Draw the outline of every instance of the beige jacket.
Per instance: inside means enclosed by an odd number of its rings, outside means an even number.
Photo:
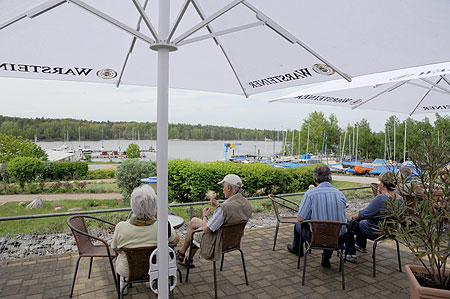
[[[250,203],[247,199],[243,197],[241,193],[237,193],[229,198],[228,200],[221,205],[224,215],[224,224],[230,223],[234,223],[242,221],[248,221],[252,214],[252,208]],[[203,235],[200,245],[200,256],[208,260],[219,261],[222,251],[222,227],[214,232]]]

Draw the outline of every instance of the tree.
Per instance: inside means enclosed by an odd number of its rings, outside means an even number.
[[[16,157],[34,157],[43,160],[47,160],[48,156],[42,148],[34,143],[30,140],[24,139],[21,136],[17,137],[0,133],[0,163],[4,162],[8,162]]]
[[[44,167],[44,162],[37,158],[33,157],[17,157],[13,159],[8,163],[8,174],[17,180],[20,186],[24,189],[25,183],[29,183],[36,179],[39,175],[43,173]]]
[[[133,143],[130,143],[126,150],[127,157],[132,159],[141,157],[140,156],[140,149],[138,145]]]

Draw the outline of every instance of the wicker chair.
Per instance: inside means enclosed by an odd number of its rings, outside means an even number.
[[[379,242],[390,239],[396,242],[397,254],[399,269],[400,272],[402,272],[401,265],[401,259],[400,254],[399,243],[395,236],[395,235],[385,232],[375,239],[372,239],[373,243],[372,257],[373,265],[373,277],[376,277],[376,250],[378,243]],[[408,203],[410,203],[414,200],[407,195],[407,193],[402,193],[402,197],[403,197],[406,203],[406,212],[410,211],[409,210],[408,207]],[[378,184],[376,183],[371,183],[371,187],[375,198],[378,194]],[[389,223],[389,219],[390,217],[389,215],[382,217],[382,221]]]
[[[224,254],[232,251],[239,250],[241,256],[242,262],[246,285],[248,285],[248,281],[243,251],[240,249],[240,245],[241,239],[244,233],[244,229],[248,221],[242,221],[236,223],[226,224],[222,226],[222,251],[220,271],[223,271]],[[213,261],[214,288],[215,294],[215,298],[217,298],[217,286],[216,265],[216,261]],[[190,249],[189,254],[186,276],[186,282],[188,282],[189,275],[190,263],[193,257]],[[193,243],[193,237],[190,244],[190,248],[192,249]],[[194,234],[200,232],[201,230],[193,232]]]
[[[312,234],[311,235],[311,243],[305,240],[306,244],[306,249],[304,257],[303,275],[302,280],[302,284],[304,286],[307,261],[307,256],[311,253],[311,249],[319,249],[326,250],[324,249],[332,250],[336,251],[340,259],[340,265],[339,270],[342,275],[342,289],[345,290],[344,262],[344,247],[340,248],[339,243],[339,236],[342,226],[348,226],[348,224],[343,222],[329,221],[309,220],[305,220],[300,224],[303,226],[309,224],[311,227]]]
[[[376,277],[376,250],[378,242],[379,242],[390,239],[396,242],[397,254],[398,264],[399,268],[399,272],[402,272],[401,261],[399,242],[394,234],[389,233],[390,229],[389,231],[384,232],[379,236],[375,239],[372,239],[373,243],[372,257],[373,263],[373,277]],[[389,219],[393,216],[389,215],[387,215],[383,217],[382,221],[386,222],[389,227]]]
[[[117,283],[118,297],[119,299],[123,298],[123,293],[124,289],[128,286],[132,286],[133,283],[138,283],[149,282],[150,277],[149,276],[149,260],[151,255],[157,248],[157,246],[148,246],[150,247],[128,248],[118,248],[114,249],[117,253],[122,252],[126,255],[128,266],[128,272],[127,283],[120,289],[120,276],[121,275],[117,274]],[[180,281],[182,281],[181,271],[178,268],[177,271],[180,276]],[[171,254],[174,256],[171,258],[175,259],[174,253],[172,249]],[[170,292],[170,297],[173,298],[173,291]],[[175,245],[171,246],[169,247],[175,247]]]
[[[128,264],[128,272],[127,283],[120,289],[120,276],[121,275],[117,274],[117,283],[118,297],[119,299],[123,298],[123,292],[125,288],[133,283],[145,282],[149,282],[148,270],[149,272],[149,260],[150,256],[157,246],[150,246],[152,247],[129,248],[119,248],[113,249],[118,253],[123,252],[126,256]]]
[[[294,224],[298,222],[297,217],[298,216],[281,216],[278,209],[278,206],[281,206],[290,210],[296,213],[298,212],[298,208],[298,204],[285,198],[276,195],[270,194],[269,197],[271,199],[275,214],[277,221],[274,238],[273,251],[275,250],[276,243],[277,239],[277,235],[279,230],[279,225],[282,223]],[[297,209],[295,209],[291,206],[287,205],[290,204],[296,207]]]
[[[106,257],[108,258],[115,283],[117,284],[113,263],[112,261],[116,254],[110,247],[106,241],[102,239],[89,234],[85,221],[85,218],[91,219],[115,226],[115,224],[96,217],[83,215],[76,215],[68,218],[67,223],[73,233],[78,249],[79,256],[76,264],[75,271],[70,294],[70,298],[72,297],[79,264],[81,257],[90,257],[90,261],[88,278],[90,278],[91,274],[93,259],[95,257]],[[101,245],[94,245],[92,240],[96,240],[102,243]]]

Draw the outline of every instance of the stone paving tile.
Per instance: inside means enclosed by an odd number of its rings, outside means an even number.
[[[286,244],[292,241],[292,226],[280,226],[276,250],[272,251],[274,228],[266,228],[246,232],[241,245],[245,256],[249,285],[245,284],[244,275],[239,252],[230,253],[225,255],[223,272],[219,270],[221,264],[217,262],[218,294],[220,298],[240,299],[262,298],[303,298],[307,299],[324,298],[393,298],[398,299],[409,298],[409,287],[406,275],[398,270],[395,242],[389,241],[383,242],[377,245],[377,277],[372,277],[372,242],[368,244],[368,254],[358,254],[358,264],[344,263],[346,290],[342,290],[341,273],[339,273],[339,261],[335,254],[331,261],[331,268],[327,269],[320,266],[322,252],[315,250],[308,256],[305,285],[302,285],[303,258],[297,270],[297,256],[287,253]],[[64,254],[56,256],[37,257],[0,263],[0,298],[67,298],[70,292],[77,255]],[[89,259],[81,259],[74,291],[74,298],[92,298],[99,299],[116,297],[113,279],[108,260],[101,258],[94,259],[92,277],[88,278]],[[174,298],[213,298],[214,292],[212,262],[195,258],[196,268],[190,270],[189,283],[178,281]],[[134,288],[129,288],[129,294],[124,298],[157,298],[156,294],[145,288],[145,284],[135,284]],[[411,256],[405,248],[401,247],[402,265],[414,263]],[[187,270],[181,267],[185,280]]]

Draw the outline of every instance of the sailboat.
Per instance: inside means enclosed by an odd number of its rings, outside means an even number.
[[[100,150],[102,152],[103,152],[105,148],[104,149],[103,138],[104,140],[103,133],[103,127],[102,129],[101,142],[102,144]]]
[[[81,139],[80,128],[80,126],[78,130],[79,140],[79,144],[77,150],[78,151],[82,151],[81,143]]]

